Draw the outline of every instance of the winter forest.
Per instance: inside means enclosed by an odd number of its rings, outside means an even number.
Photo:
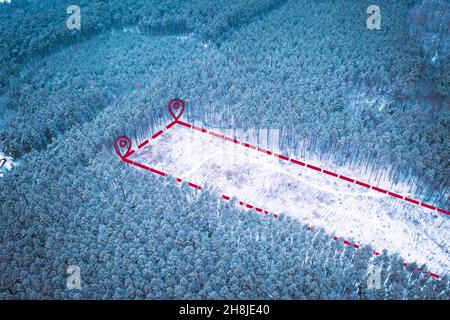
[[[449,211],[450,31],[450,4],[444,0],[376,0],[381,10],[381,29],[371,31],[366,25],[368,7],[374,1],[340,0],[232,0],[224,1],[206,0],[97,0],[59,1],[14,0],[0,2],[0,299],[450,299],[449,269],[436,279],[421,271],[429,267],[412,262],[404,265],[405,257],[386,250],[374,258],[370,243],[357,250],[329,240],[333,235],[320,228],[313,233],[300,221],[287,217],[279,219],[240,209],[234,202],[220,202],[210,190],[199,193],[183,184],[130,168],[116,157],[113,145],[116,137],[123,135],[142,141],[170,121],[166,104],[176,96],[187,102],[185,119],[205,127],[276,132],[278,137],[275,148],[294,155],[301,148],[303,157],[317,159],[367,176],[374,185],[383,178],[393,185],[402,185],[417,199]],[[81,290],[66,289],[67,269],[70,264],[81,267]],[[381,266],[382,289],[367,288],[367,273],[370,265]],[[69,5],[81,7],[81,28],[68,29],[66,23]],[[447,240],[441,244],[450,260]],[[445,225],[436,229],[436,233],[449,232]]]

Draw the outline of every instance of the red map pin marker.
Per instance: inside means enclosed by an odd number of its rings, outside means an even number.
[[[171,115],[175,120],[176,121],[180,118],[184,111],[184,102],[180,99],[176,98],[172,100],[171,100],[168,105],[169,112]]]
[[[132,144],[130,139],[126,136],[121,136],[117,138],[114,143],[114,147],[117,154],[118,155],[123,159],[127,157],[130,153]]]

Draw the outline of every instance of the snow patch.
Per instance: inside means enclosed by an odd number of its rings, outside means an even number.
[[[375,96],[371,96],[365,93],[361,93],[350,95],[350,105],[351,109],[359,111],[363,109],[371,109],[379,111],[377,112],[382,112],[385,108],[387,106],[393,102],[393,100],[390,100],[386,97],[377,95]]]
[[[448,249],[448,239],[450,239],[450,220],[445,216],[374,191],[279,159],[261,152],[235,144],[213,136],[180,126],[176,126],[134,154],[130,159],[207,188],[219,195],[224,194],[271,212],[290,216],[314,227],[322,227],[331,235],[336,235],[342,239],[358,241],[358,245],[371,245],[374,250],[381,252],[385,249],[392,253],[397,252],[408,262],[426,263],[431,271],[438,273],[447,273],[450,269],[450,257]],[[313,163],[320,167],[327,166],[313,158]],[[358,178],[352,174],[348,173],[349,177]],[[346,170],[338,173],[347,174]]]
[[[190,32],[192,33],[190,33],[186,35],[180,35],[176,37],[179,41],[184,42],[188,41],[188,40],[193,38],[194,34],[195,33]]]

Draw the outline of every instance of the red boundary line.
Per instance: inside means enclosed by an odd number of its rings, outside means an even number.
[[[261,148],[256,147],[248,143],[240,141],[206,129],[192,125],[188,123],[180,121],[174,121],[173,123],[179,124],[185,127],[195,129],[195,130],[203,133],[207,133],[215,137],[239,144],[247,148],[257,150],[266,154],[274,156],[279,159],[297,164],[316,171],[338,178],[345,181],[359,185],[390,196],[399,199],[404,200],[410,203],[424,207],[428,209],[442,213],[450,216],[450,212],[442,208],[438,208],[429,204],[403,196],[397,193],[391,192],[387,190],[368,184],[352,178],[323,169],[314,165],[305,163],[296,159],[292,158]]]
[[[182,126],[226,140],[243,146],[252,149],[274,156],[281,160],[286,161],[347,181],[391,196],[395,198],[401,199],[413,204],[422,206],[431,210],[437,211],[450,216],[450,212],[410,198],[402,196],[396,193],[391,192],[342,175],[326,170],[310,164],[305,163],[296,159],[287,157],[262,148],[256,147],[250,144],[242,142],[238,140],[227,137],[223,135],[179,120],[175,120],[167,125],[164,129],[157,132],[149,139],[144,141],[138,145],[139,150],[149,144],[149,140],[154,140],[171,128],[178,124]],[[131,149],[128,153],[121,157],[122,161],[133,165],[163,177],[168,177],[169,174],[128,159],[136,151]],[[269,214],[268,211],[241,201],[237,201],[240,205],[250,210],[254,210],[260,213]],[[360,250],[360,245],[356,243],[352,243],[346,240],[341,240],[341,244],[355,248]],[[185,180],[188,186],[197,190],[203,190],[200,185]],[[437,279],[441,279],[441,276],[429,271],[424,271],[424,273]],[[226,201],[230,201],[232,197],[222,194],[221,198]],[[183,179],[175,177],[176,182],[183,183]],[[381,254],[375,250],[372,255],[377,256]],[[337,241],[341,238],[334,236],[332,240]],[[278,214],[273,213],[273,218],[279,218]],[[312,232],[313,228],[308,226],[308,231]],[[407,267],[407,262],[403,262],[403,266]],[[417,271],[422,271],[421,269],[417,268]]]
[[[221,138],[225,140],[234,142],[248,148],[260,151],[269,155],[274,156],[282,160],[291,162],[328,175],[339,178],[350,183],[353,183],[382,193],[398,199],[405,200],[409,202],[429,209],[435,211],[437,211],[446,215],[450,215],[450,211],[448,211],[442,208],[438,208],[429,204],[415,200],[387,190],[382,189],[376,186],[372,186],[368,184],[358,180],[320,168],[314,165],[303,162],[296,159],[292,158],[279,154],[273,152],[262,148],[258,148],[248,143],[227,137],[221,134],[214,133],[210,131],[208,132],[212,135]],[[200,128],[202,133],[207,133],[208,130]]]

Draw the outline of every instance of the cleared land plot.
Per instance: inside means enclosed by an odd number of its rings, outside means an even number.
[[[450,225],[448,217],[365,188],[266,154],[260,151],[245,147],[209,134],[199,132],[182,126],[176,125],[135,153],[129,159],[212,190],[219,195],[224,194],[273,213],[288,215],[314,227],[322,227],[332,235],[356,240],[359,245],[371,245],[376,251],[381,252],[386,249],[390,252],[397,252],[409,262],[426,263],[431,271],[444,274],[448,272],[450,264],[447,242],[450,237]]]

